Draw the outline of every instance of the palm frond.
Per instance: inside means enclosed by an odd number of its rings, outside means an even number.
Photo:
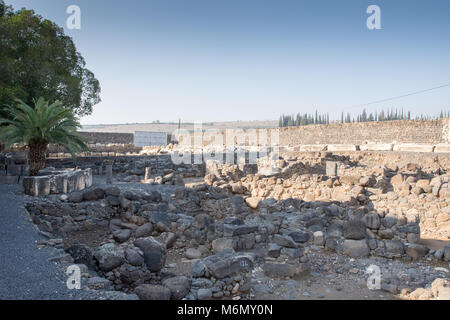
[[[46,144],[53,144],[62,146],[68,149],[72,154],[87,150],[87,141],[77,131],[81,126],[78,119],[74,114],[71,109],[66,108],[59,102],[50,103],[42,98],[34,100],[34,107],[28,105],[21,100],[17,99],[15,104],[11,106],[7,106],[5,109],[7,116],[0,117],[0,139],[8,146],[17,143],[24,143],[26,146],[30,141],[39,142]]]

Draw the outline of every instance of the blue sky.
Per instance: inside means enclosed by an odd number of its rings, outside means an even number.
[[[88,68],[94,72],[102,87],[102,103],[96,106],[92,115],[82,119],[82,124],[100,124],[163,121],[211,121],[244,120],[277,120],[281,114],[313,112],[317,109],[322,113],[329,112],[332,118],[339,119],[341,111],[355,113],[362,110],[358,105],[450,83],[450,0],[423,1],[337,0],[139,0],[117,1],[95,0],[5,0],[16,9],[23,7],[31,9],[66,28],[67,6],[74,4],[81,8],[81,30],[66,30],[86,60]],[[442,109],[450,110],[450,86],[418,95],[365,107],[369,111],[395,107],[419,113],[436,114]],[[382,30],[368,30],[366,9],[370,5],[378,5],[381,9]]]

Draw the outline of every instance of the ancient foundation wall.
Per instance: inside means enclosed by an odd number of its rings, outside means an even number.
[[[346,144],[363,145],[367,143],[403,143],[436,144],[445,143],[449,142],[449,119],[438,120],[422,121],[418,120],[402,121],[376,122],[341,124],[317,125],[313,125],[295,128],[282,128],[280,132],[280,145],[289,146],[313,144]]]
[[[80,134],[86,138],[90,144],[133,144],[134,139],[134,135],[131,133],[115,133],[93,132],[80,132]]]
[[[347,123],[345,124],[337,123],[325,125],[311,125],[299,127],[291,127],[279,129],[279,144],[286,147],[314,145],[349,145],[382,144],[421,144],[432,145],[445,144],[450,142],[450,118],[437,120],[429,120],[425,121],[419,120],[354,123]],[[237,145],[241,144],[244,139],[246,145],[257,145],[254,138],[259,139],[259,144],[269,141],[272,136],[271,132],[278,129],[239,130],[233,129],[234,130],[212,132],[208,131],[200,135],[203,145],[212,145],[225,144],[229,141]],[[191,136],[184,135],[177,141],[183,145],[198,143],[199,137],[195,138],[193,133]]]

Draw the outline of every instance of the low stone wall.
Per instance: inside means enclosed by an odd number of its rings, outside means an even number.
[[[5,157],[7,156],[0,155],[0,184],[18,184],[22,176],[28,176],[29,168],[25,154],[19,154],[13,157],[11,156]]]
[[[450,119],[446,119],[421,121],[423,120],[393,121],[340,124],[318,125],[313,125],[295,128],[282,128],[280,132],[280,145],[291,146],[306,144],[347,144],[362,145],[368,142],[377,143],[390,143],[394,142],[403,143],[435,144],[448,143],[449,139],[448,127]]]
[[[63,194],[81,190],[92,186],[92,170],[88,168],[89,169],[72,171],[49,172],[49,175],[30,177],[25,177],[23,180],[24,193],[31,196],[37,197],[52,194]]]
[[[77,155],[80,156],[111,156],[131,154],[138,154],[143,149],[140,147],[136,147],[132,144],[89,144],[89,151]],[[62,147],[56,146],[50,146],[47,151],[46,156],[49,158],[68,158],[72,157],[70,153],[68,153],[66,149]]]
[[[430,259],[443,260],[448,256],[436,257],[433,252],[416,242],[419,236],[420,228],[417,219],[403,219],[360,209],[363,199],[355,199],[358,203],[350,207],[342,201],[332,202],[313,201],[309,202],[291,198],[278,201],[272,198],[249,204],[243,188],[219,188],[202,185],[194,189],[182,188],[173,189],[168,192],[133,190],[121,190],[117,187],[98,188],[73,193],[65,200],[38,199],[26,206],[33,220],[44,233],[64,239],[73,231],[85,231],[104,230],[108,243],[72,246],[68,250],[75,262],[93,266],[101,277],[105,278],[110,286],[128,293],[134,292],[143,300],[158,292],[157,299],[163,291],[165,299],[193,299],[230,297],[234,293],[244,297],[251,279],[251,271],[260,266],[268,278],[292,278],[309,271],[311,263],[311,251],[324,249],[355,258],[369,257],[388,258],[402,258],[411,260]],[[162,280],[159,274],[166,265],[168,252],[173,249],[178,253],[183,251],[186,258],[192,261],[189,273],[181,279],[177,277],[170,281]],[[172,281],[187,283],[182,291],[171,292]],[[254,249],[259,250],[260,254],[247,253]],[[254,181],[250,182],[273,183],[268,181]],[[276,186],[282,185],[273,179]]]
[[[133,144],[134,140],[134,134],[130,133],[115,133],[93,132],[80,132],[80,134],[86,138],[90,144]]]
[[[69,158],[56,158],[47,160],[47,166],[60,169],[77,167],[81,169],[91,168],[93,175],[106,175],[105,166],[105,162],[110,162],[112,165],[112,170],[115,181],[132,182],[139,182],[147,179],[149,184],[153,180],[161,182],[165,184],[172,184],[169,182],[176,182],[178,178],[203,177],[205,173],[204,165],[178,164],[173,163],[170,155],[158,155],[125,156],[111,157],[80,157],[75,159]]]
[[[369,143],[367,144],[358,145],[348,144],[329,144],[309,145],[287,146],[282,146],[279,150],[286,151],[311,152],[329,151],[332,152],[345,152],[368,151],[402,152],[421,153],[450,153],[450,144],[445,143],[437,144],[400,143]]]
[[[311,125],[299,127],[291,127],[276,129],[261,129],[233,130],[210,132],[205,132],[199,137],[195,138],[199,140],[201,139],[204,145],[221,145],[227,143],[227,137],[234,140],[228,142],[236,145],[240,144],[239,140],[245,136],[252,141],[247,142],[248,145],[257,145],[256,139],[260,139],[260,143],[270,138],[273,131],[279,129],[279,144],[286,147],[318,145],[346,145],[361,146],[367,144],[377,145],[382,144],[424,144],[429,145],[448,144],[450,141],[450,118],[436,120],[410,120],[377,122],[355,123],[336,123],[324,125]],[[194,145],[194,134],[191,134],[190,138],[182,135],[178,140],[179,144],[184,145]]]

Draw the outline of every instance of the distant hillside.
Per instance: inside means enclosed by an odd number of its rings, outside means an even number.
[[[125,124],[103,125],[87,125],[83,126],[82,131],[87,132],[99,132],[122,133],[133,133],[137,131],[164,132],[172,132],[178,129],[178,123],[149,123],[147,124]],[[203,129],[228,129],[226,128],[235,129],[239,128],[242,129],[247,129],[270,128],[278,127],[279,123],[278,121],[235,121],[233,122],[225,122],[203,123],[202,126]],[[193,130],[195,124],[191,123],[181,123],[181,129]]]

